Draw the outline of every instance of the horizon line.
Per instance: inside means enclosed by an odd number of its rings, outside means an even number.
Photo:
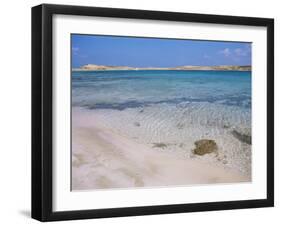
[[[244,64],[238,65],[232,64],[228,64],[210,65],[188,65],[170,66],[165,67],[153,66],[146,66],[140,67],[136,66],[120,65],[115,65],[111,64],[111,65],[104,64],[100,64],[88,63],[89,64],[85,64],[78,67],[71,67],[74,68],[80,68],[88,65],[97,66],[114,67],[122,67],[139,68],[170,68],[187,67],[252,67],[252,65],[250,64]]]

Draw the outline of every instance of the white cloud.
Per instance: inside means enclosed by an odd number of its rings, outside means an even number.
[[[74,55],[81,58],[86,58],[89,57],[85,54],[82,54],[79,48],[77,47],[72,47],[72,51],[73,55]]]
[[[220,51],[219,52],[219,53],[224,55],[225,57],[229,57],[231,54],[231,52],[229,48],[226,48]]]
[[[234,52],[236,56],[247,56],[249,52],[248,49],[245,49],[238,48],[234,49]]]
[[[212,58],[208,55],[206,54],[205,54],[204,53],[203,58],[208,59]]]
[[[72,47],[72,51],[76,52],[80,50],[79,49],[78,47]]]
[[[251,53],[251,46],[249,45],[244,46],[246,47],[233,49],[226,48],[222,50],[219,51],[219,54],[221,54],[225,56],[226,57],[230,57],[234,59],[235,60],[239,59],[241,57],[246,57],[250,55]]]

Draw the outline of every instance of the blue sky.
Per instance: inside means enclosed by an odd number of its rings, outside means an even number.
[[[214,41],[184,40],[148,38],[141,38],[112,36],[80,35],[72,34],[72,67],[75,68],[87,64],[109,65],[118,66],[147,67],[170,67],[188,65],[206,65],[210,66],[215,65],[251,65],[251,44],[247,43]]]

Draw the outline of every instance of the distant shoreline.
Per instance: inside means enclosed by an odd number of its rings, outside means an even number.
[[[247,65],[243,66],[225,65],[213,66],[183,66],[166,68],[156,67],[147,67],[139,68],[124,66],[108,66],[91,64],[87,64],[87,65],[82,66],[79,68],[72,68],[72,71],[132,71],[157,70],[172,70],[179,71],[183,70],[188,71],[251,71],[251,66]]]

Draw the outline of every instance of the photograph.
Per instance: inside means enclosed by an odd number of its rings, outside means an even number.
[[[219,40],[198,40],[145,37],[136,37],[84,34],[71,34],[71,191],[104,189],[158,188],[172,186],[192,186],[237,183],[251,183],[252,170],[251,119],[252,93],[252,61],[251,56],[252,44],[248,42],[238,42]]]

